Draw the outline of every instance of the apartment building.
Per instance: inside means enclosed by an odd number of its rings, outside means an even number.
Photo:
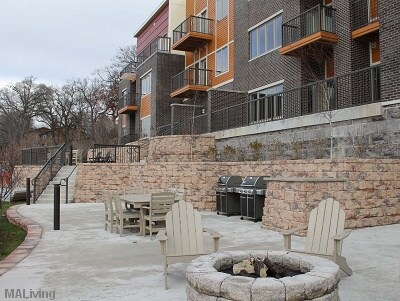
[[[185,18],[185,0],[164,0],[154,12],[136,32],[134,36],[137,41],[137,56],[135,61],[131,63],[122,70],[120,75],[121,81],[119,87],[120,98],[119,109],[119,137],[120,143],[127,143],[156,135],[156,129],[170,122],[171,103],[177,101],[170,96],[171,77],[184,69],[185,56],[183,52],[171,51],[171,38],[172,30]]]
[[[270,1],[256,0],[183,0],[184,12],[180,6],[181,20],[175,18],[175,25],[168,28],[172,52],[180,51],[183,67],[163,73],[162,80],[170,80],[169,92],[166,84],[159,82],[165,88],[163,96],[169,108],[153,111],[157,104],[146,111],[146,97],[142,95],[144,111],[140,117],[141,128],[146,130],[146,116],[151,116],[154,135],[214,133],[220,150],[227,145],[245,145],[254,140],[259,140],[268,145],[277,140],[287,144],[292,140],[312,141],[316,139],[325,140],[333,135],[339,155],[351,155],[346,148],[341,148],[340,144],[351,142],[349,147],[364,139],[370,144],[379,141],[379,147],[391,151],[379,151],[386,156],[400,156],[399,144],[394,138],[400,131],[396,113],[386,113],[399,108],[400,89],[396,83],[400,75],[400,48],[397,42],[400,37],[398,29],[400,9],[395,0],[274,0]],[[151,70],[161,67],[156,61]],[[143,77],[146,71],[137,67]],[[136,84],[137,91],[142,87]]]
[[[368,0],[281,0],[265,1],[259,0],[241,1],[227,1],[233,16],[233,26],[225,26],[225,31],[234,28],[233,40],[229,43],[233,73],[225,84],[219,85],[214,81],[218,63],[211,58],[207,65],[209,76],[195,77],[202,68],[192,64],[202,57],[198,48],[212,45],[212,38],[215,34],[215,23],[210,34],[198,39],[197,32],[207,28],[202,28],[191,35],[187,29],[183,37],[178,39],[176,44],[190,42],[186,49],[186,66],[193,66],[192,72],[179,78],[182,84],[172,91],[171,96],[193,90],[207,91],[206,104],[199,102],[205,108],[200,115],[190,119],[196,130],[191,132],[214,132],[220,150],[226,145],[246,145],[253,140],[260,140],[267,146],[272,140],[288,144],[293,140],[311,141],[316,138],[326,140],[333,134],[336,144],[353,144],[341,148],[337,145],[339,155],[351,155],[347,150],[364,139],[367,148],[378,140],[377,148],[389,150],[379,152],[386,156],[400,156],[399,145],[391,145],[393,138],[400,132],[398,120],[377,120],[396,115],[384,113],[398,106],[396,100],[400,99],[400,90],[395,83],[400,74],[399,61],[400,48],[396,43],[400,36],[397,29],[399,6],[392,1]],[[197,7],[205,1],[187,0],[187,7]],[[204,87],[197,87],[196,78],[209,80]],[[208,1],[209,6],[218,8],[218,2]],[[199,14],[202,9],[196,10],[187,13]],[[193,98],[193,92],[184,96]],[[329,122],[335,129],[330,132]],[[378,155],[374,149],[370,155]],[[196,87],[189,86],[188,82],[193,83]],[[196,60],[191,58],[197,54]]]

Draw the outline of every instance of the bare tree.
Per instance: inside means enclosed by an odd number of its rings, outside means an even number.
[[[337,97],[335,94],[335,84],[334,80],[325,80],[329,75],[327,71],[330,70],[334,71],[333,59],[333,49],[319,45],[314,45],[306,49],[308,50],[301,56],[303,61],[305,80],[308,82],[314,82],[315,84],[310,87],[311,97],[316,100],[314,105],[316,106],[315,110],[323,115],[324,118],[329,122],[330,132],[330,159],[333,159],[333,120],[335,113]]]

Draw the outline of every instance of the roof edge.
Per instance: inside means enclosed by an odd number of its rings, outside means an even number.
[[[134,37],[137,38],[137,36],[143,32],[144,30],[153,20],[168,4],[169,6],[169,0],[163,0],[163,1],[148,18],[139,28],[134,34]]]

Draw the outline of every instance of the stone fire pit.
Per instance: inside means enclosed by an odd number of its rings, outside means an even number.
[[[328,260],[313,256],[285,251],[258,251],[232,251],[221,253],[216,253],[196,258],[187,268],[186,274],[187,286],[187,301],[194,301],[265,301],[270,300],[281,301],[297,301],[304,300],[325,301],[338,300],[339,267],[334,263]],[[278,279],[273,277],[261,278],[254,278],[242,276],[233,276],[223,271],[231,269],[235,264],[251,258],[264,258],[269,270],[275,271],[283,277]],[[295,276],[286,276],[294,273],[301,273]]]

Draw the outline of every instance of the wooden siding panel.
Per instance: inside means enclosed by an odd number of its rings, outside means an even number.
[[[151,115],[151,94],[149,94],[141,98],[140,116],[140,118],[143,118]]]
[[[228,27],[228,17],[225,17],[225,18],[217,22],[216,39],[217,42],[216,45],[217,50],[228,43],[228,39],[229,33],[227,29]]]
[[[233,44],[228,45],[229,58],[228,63],[229,61],[229,68],[228,72],[227,72],[215,77],[212,83],[213,86],[221,84],[234,78],[234,49]],[[214,77],[215,75],[215,64],[213,68],[212,66]]]
[[[146,29],[143,30],[141,34],[137,36],[137,51],[138,53],[142,51],[147,45],[157,37],[160,36],[164,36],[168,31],[168,18],[169,6],[166,6],[158,15],[151,24],[148,25]]]
[[[234,0],[230,0],[229,3],[229,37],[229,41],[235,40],[234,39]]]
[[[207,0],[197,0],[195,4],[195,15],[197,15],[201,12],[206,8],[207,8]]]
[[[194,9],[195,5],[195,0],[191,1],[193,0],[187,0],[186,3],[186,16],[188,17],[192,15],[194,15],[195,11]]]

